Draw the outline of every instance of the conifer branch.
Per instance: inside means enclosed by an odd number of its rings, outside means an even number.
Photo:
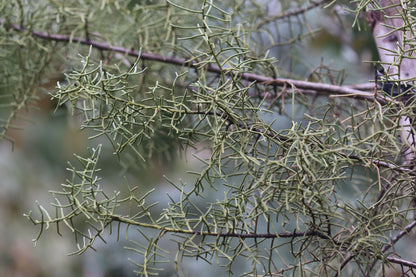
[[[371,101],[377,100],[380,104],[385,104],[388,98],[365,91],[360,90],[346,86],[341,86],[329,84],[319,83],[283,78],[274,78],[246,72],[244,73],[238,73],[238,77],[244,80],[261,84],[279,87],[284,86],[292,86],[293,92],[305,90],[314,92],[320,94],[331,95],[332,97],[341,96]],[[198,61],[190,61],[184,58],[167,56],[139,51],[118,46],[114,46],[104,42],[100,42],[80,37],[75,37],[59,34],[52,34],[35,30],[31,31],[17,24],[10,24],[10,27],[17,31],[28,32],[33,36],[42,39],[60,42],[75,43],[91,46],[99,50],[109,51],[121,53],[130,56],[152,61],[160,62],[180,66],[184,66],[192,68],[199,68]],[[219,74],[223,71],[217,66],[209,64],[205,69],[209,72]],[[0,20],[0,24],[5,24],[5,20]],[[233,70],[227,74],[234,75]],[[369,87],[365,85],[365,90]]]

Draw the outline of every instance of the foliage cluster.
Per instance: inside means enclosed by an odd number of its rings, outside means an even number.
[[[346,4],[341,1],[221,1],[136,1],[28,1],[14,0],[1,3],[1,100],[2,104],[1,137],[8,140],[7,133],[23,110],[31,108],[50,81],[58,84],[50,94],[57,106],[66,109],[94,144],[86,155],[76,155],[76,161],[69,163],[67,181],[51,193],[53,199],[52,208],[38,203],[38,210],[25,216],[41,229],[36,240],[53,224],[59,234],[73,233],[78,248],[74,253],[80,254],[93,247],[97,239],[105,240],[106,231],[120,235],[121,226],[136,230],[140,239],[132,239],[130,250],[138,253],[137,274],[147,276],[157,274],[171,255],[161,244],[168,240],[177,247],[173,256],[177,271],[189,257],[224,266],[226,272],[250,276],[274,276],[287,275],[336,276],[342,274],[384,274],[396,265],[406,275],[416,267],[395,245],[416,225],[414,215],[414,168],[403,164],[402,152],[409,146],[398,139],[401,129],[401,116],[413,117],[415,109],[412,98],[406,102],[370,94],[375,85],[350,97],[341,97],[349,88],[342,85],[344,73],[322,65],[311,71],[309,77],[314,83],[282,78],[297,78],[305,71],[296,67],[302,43],[313,37],[316,25],[310,23],[311,14],[336,13],[348,7],[352,16],[358,17],[368,1]],[[114,153],[127,172],[151,166],[156,161],[171,164],[193,151],[202,168],[187,172],[187,182],[179,182],[166,176],[171,190],[168,203],[155,203],[153,195],[161,194],[166,187],[157,187],[145,193],[133,185],[124,193],[114,184],[106,186],[101,178],[100,157]]]

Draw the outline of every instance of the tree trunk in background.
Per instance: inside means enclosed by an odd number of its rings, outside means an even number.
[[[370,26],[379,52],[381,63],[384,69],[387,79],[391,79],[400,80],[407,83],[414,84],[416,76],[416,58],[414,50],[415,36],[414,30],[411,27],[412,24],[403,20],[403,13],[407,12],[404,5],[400,0],[380,0],[368,6],[367,16],[367,20]],[[407,165],[415,161],[415,142],[414,119],[403,115],[400,119],[400,124],[402,127],[401,139],[408,146],[403,150]]]

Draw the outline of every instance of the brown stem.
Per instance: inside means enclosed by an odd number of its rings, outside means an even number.
[[[382,104],[385,104],[389,100],[384,97],[376,96],[372,93],[362,91],[346,86],[341,86],[303,81],[284,78],[273,78],[261,75],[246,72],[244,73],[237,73],[230,70],[229,74],[247,81],[259,83],[278,87],[281,86],[288,86],[292,88],[295,93],[298,90],[310,90],[325,94],[330,94],[333,96],[345,96],[372,101],[377,101]],[[11,24],[10,27],[17,31],[24,31],[28,32],[33,36],[41,39],[50,40],[61,42],[78,43],[91,46],[97,49],[122,53],[130,56],[139,57],[144,60],[156,61],[181,66],[187,66],[191,68],[199,68],[200,66],[197,62],[187,60],[183,58],[166,56],[138,51],[118,46],[113,46],[105,42],[100,42],[80,37],[74,37],[58,34],[51,34],[34,30],[35,31],[30,31],[22,26],[15,24]],[[223,73],[219,67],[211,64],[206,67],[207,72],[220,74]],[[0,20],[0,24],[5,24],[5,20]]]

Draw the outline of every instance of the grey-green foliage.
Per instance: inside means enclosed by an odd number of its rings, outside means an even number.
[[[80,128],[86,131],[95,145],[86,155],[69,164],[70,178],[52,193],[52,208],[40,203],[35,214],[29,213],[27,218],[40,227],[39,238],[47,228],[55,226],[60,234],[65,228],[73,233],[80,253],[93,248],[96,238],[105,240],[106,231],[119,232],[121,224],[137,230],[140,240],[132,242],[131,250],[138,253],[137,274],[147,276],[157,274],[171,254],[158,244],[168,236],[176,247],[173,259],[179,270],[182,261],[189,257],[225,266],[224,272],[255,276],[305,275],[320,276],[342,273],[384,272],[392,252],[390,238],[412,221],[413,175],[411,169],[400,167],[402,146],[398,139],[400,114],[414,115],[414,109],[399,102],[383,104],[343,98],[318,98],[294,87],[248,81],[241,73],[275,77],[282,71],[287,76],[296,76],[290,66],[280,68],[279,62],[268,54],[275,47],[285,49],[289,65],[297,61],[293,51],[316,29],[305,18],[307,11],[275,17],[266,14],[281,14],[301,8],[315,6],[312,2],[290,1],[131,1],[2,1],[1,54],[4,61],[1,67],[3,106],[8,109],[2,122],[3,137],[20,110],[29,106],[43,82],[57,79],[57,88],[50,92],[58,106],[66,106],[74,117],[82,117]],[[132,185],[124,195],[114,184],[111,188],[104,188],[98,163],[103,152],[118,155],[120,163],[128,161],[132,165],[147,166],[155,156],[174,162],[176,153],[186,153],[189,148],[209,149],[196,155],[202,165],[201,169],[186,173],[191,181],[180,183],[166,176],[169,184],[176,192],[169,196],[169,203],[154,203],[152,196],[164,188],[156,187],[147,193],[141,193]],[[39,31],[85,38],[113,45],[168,57],[165,63],[81,45],[38,38],[29,31]],[[321,81],[333,73],[323,71],[314,72]],[[185,58],[188,63],[180,66],[171,61],[175,58]],[[18,24],[29,30],[19,31],[10,24]],[[283,127],[283,120],[291,121],[290,128]],[[342,81],[343,76],[331,76],[331,80]],[[215,194],[216,200],[209,200],[208,194]],[[351,186],[361,192],[353,195]],[[55,70],[62,74],[54,78]],[[298,110],[307,112],[300,117]]]

